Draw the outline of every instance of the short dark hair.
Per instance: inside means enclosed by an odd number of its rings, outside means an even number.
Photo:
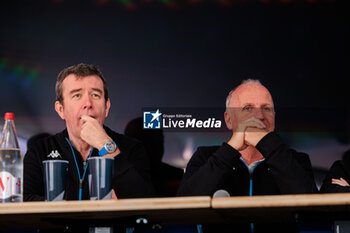
[[[56,82],[55,91],[56,89],[56,101],[59,101],[62,105],[63,103],[63,98],[62,94],[63,90],[63,82],[66,77],[71,74],[75,74],[78,78],[82,78],[87,76],[94,75],[99,76],[103,83],[104,93],[104,97],[107,102],[108,98],[108,93],[107,84],[105,79],[102,73],[97,66],[90,64],[84,64],[82,63],[80,64],[68,67],[62,70],[58,75]]]

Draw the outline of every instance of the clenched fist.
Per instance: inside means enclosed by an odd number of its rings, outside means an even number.
[[[82,123],[80,135],[81,139],[93,147],[99,150],[101,150],[106,142],[112,140],[107,134],[103,128],[96,119],[86,115],[85,115],[81,117],[81,118],[83,122]]]
[[[253,144],[256,138],[260,136],[250,135],[246,135],[247,131],[247,129],[252,128],[248,131],[258,131],[258,130],[266,132],[266,125],[260,120],[254,117],[252,117],[239,123],[237,127],[234,131],[232,136],[228,143],[230,145],[234,148],[239,151],[243,150],[250,145],[254,145]],[[247,142],[246,136],[248,136],[249,140]],[[250,130],[253,129],[255,130]],[[250,132],[253,133],[255,132]]]

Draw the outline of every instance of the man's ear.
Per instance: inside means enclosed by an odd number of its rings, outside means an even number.
[[[106,103],[105,116],[105,118],[107,118],[111,105],[109,97]]]
[[[227,111],[225,111],[224,116],[226,125],[229,130],[232,130],[232,121],[231,114]]]
[[[63,109],[64,108],[62,104],[58,101],[56,101],[55,104],[55,109],[58,114],[61,118],[63,120],[65,120]]]

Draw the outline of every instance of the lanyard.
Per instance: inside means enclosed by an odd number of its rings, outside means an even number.
[[[74,151],[74,150],[70,142],[66,136],[65,138],[69,145],[71,149],[75,162],[79,178],[79,200],[82,200],[82,184],[85,177],[86,172],[88,165],[88,161],[86,164],[84,170],[83,176],[81,178],[79,169],[78,165]],[[94,148],[92,148],[88,157],[89,159],[91,155]]]

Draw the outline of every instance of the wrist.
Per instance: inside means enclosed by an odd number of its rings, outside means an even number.
[[[227,143],[229,145],[233,148],[238,151],[240,151],[246,148],[247,146],[247,145],[243,143],[242,145],[242,143],[238,143],[233,140],[232,141],[232,137]]]
[[[111,154],[115,153],[118,149],[118,147],[116,143],[112,140],[108,140],[99,151],[98,154],[101,156],[103,156],[107,154]]]
[[[109,137],[107,137],[103,139],[98,142],[97,147],[94,147],[100,151],[103,147],[104,149],[105,144],[110,141],[114,141]]]

